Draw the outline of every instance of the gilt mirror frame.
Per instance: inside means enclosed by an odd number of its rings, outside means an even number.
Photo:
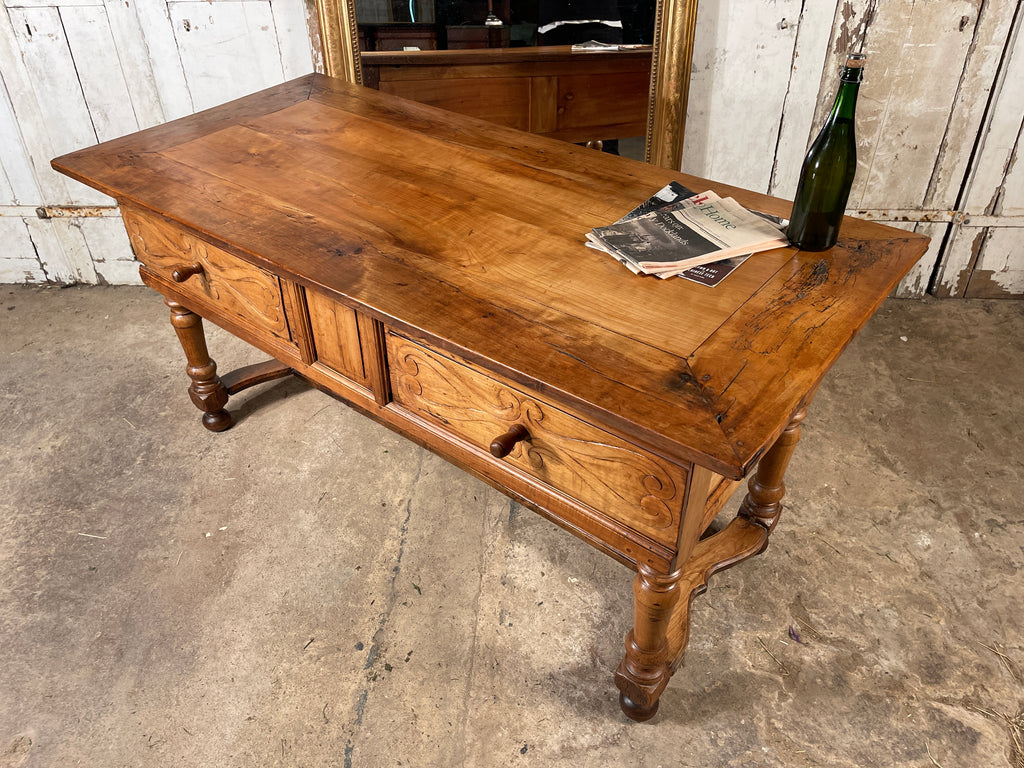
[[[680,170],[698,0],[658,0],[654,25],[651,79],[648,109],[645,157],[646,162],[675,170]],[[316,0],[325,74],[362,85],[362,70],[359,52],[355,0]]]

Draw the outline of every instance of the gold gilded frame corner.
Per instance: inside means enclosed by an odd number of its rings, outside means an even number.
[[[325,74],[357,84],[362,85],[362,71],[358,43],[358,32],[354,0],[316,0],[317,12]]]
[[[645,160],[649,163],[675,170],[681,169],[683,142],[698,5],[698,0],[658,0],[655,21],[651,82],[648,111]]]
[[[680,169],[698,4],[698,0],[658,0],[654,28],[651,81],[648,111],[645,159],[649,163],[676,170]],[[362,76],[354,0],[316,0],[325,74],[362,85]]]

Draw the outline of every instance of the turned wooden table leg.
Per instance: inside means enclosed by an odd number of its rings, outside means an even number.
[[[657,713],[660,695],[682,660],[689,637],[689,610],[692,599],[706,588],[710,576],[763,551],[778,519],[785,490],[784,475],[799,438],[807,408],[801,407],[777,440],[761,459],[748,484],[748,491],[736,519],[723,530],[707,538],[699,539],[699,530],[683,531],[675,572],[662,575],[641,562],[634,583],[634,627],[626,637],[626,653],[615,674],[622,710],[630,719],[646,722]],[[685,509],[684,520],[700,520],[707,497],[708,479],[700,468],[696,468],[690,482],[702,487],[695,495],[694,509]]]
[[[615,680],[620,692],[620,704],[624,713],[633,720],[642,722],[651,719],[657,712],[660,695],[672,674],[667,634],[671,615],[680,598],[679,581],[682,572],[676,571],[670,574],[657,573],[645,564],[641,563],[633,585],[634,599],[634,627],[626,636],[626,653],[615,674]]]
[[[202,422],[207,429],[216,432],[224,431],[233,425],[233,417],[224,407],[228,401],[229,395],[226,387],[218,376],[216,363],[209,356],[201,317],[170,298],[165,298],[165,303],[171,310],[171,321],[185,354],[188,364],[186,370],[192,382],[188,390],[191,400],[203,413]]]
[[[802,423],[808,413],[805,405],[795,413],[789,424],[773,445],[760,460],[754,474],[748,482],[748,492],[741,505],[738,515],[764,526],[770,533],[778,521],[781,510],[781,502],[785,494],[784,476],[790,460],[801,435]]]

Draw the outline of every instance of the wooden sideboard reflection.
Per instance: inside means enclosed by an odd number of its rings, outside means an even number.
[[[788,203],[477,120],[314,74],[214,109],[55,159],[53,167],[118,199],[144,282],[164,296],[188,362],[189,394],[210,430],[230,428],[229,396],[245,387],[294,373],[481,478],[634,570],[634,621],[615,677],[624,713],[638,721],[654,716],[662,690],[683,659],[689,631],[689,604],[714,572],[762,551],[780,515],[785,470],[814,390],[840,353],[925,250],[926,237],[848,218],[838,246],[820,255],[781,248],[749,259],[717,287],[634,276],[611,258],[583,246],[586,231],[617,219],[670,181],[734,196],[748,206],[784,216]],[[207,349],[201,317],[214,322],[270,354],[273,361],[220,375]],[[738,516],[717,533],[708,529],[730,494],[749,475],[748,489]]]
[[[651,68],[651,49],[584,52],[573,52],[570,45],[543,47],[476,50],[393,52],[367,52],[362,54],[363,84],[387,93],[517,129],[572,142],[629,138],[645,136]]]

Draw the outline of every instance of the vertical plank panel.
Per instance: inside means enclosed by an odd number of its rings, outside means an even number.
[[[0,252],[0,283],[39,283],[47,281],[47,277],[38,258],[27,229],[23,220],[17,217],[0,217],[0,243],[4,244]]]
[[[143,285],[139,270],[139,263],[135,262],[119,260],[104,262],[96,262],[97,280],[100,284],[115,285]]]
[[[0,156],[0,205],[37,205],[41,203],[42,197],[35,179],[30,156],[26,147],[16,118],[5,80],[0,79],[0,145],[4,149]]]
[[[810,141],[821,126],[813,121],[820,98],[819,92],[823,79],[823,72],[835,11],[831,3],[806,3],[799,19],[786,96],[782,108],[781,122],[769,194],[791,199],[795,194],[799,171]]]
[[[996,201],[994,211],[996,215],[1012,217],[1016,219],[1024,219],[1024,158],[1022,158],[1022,149],[1024,149],[1024,122],[1022,122],[1016,141],[1015,147],[1007,159],[1007,171]]]
[[[0,13],[0,63],[3,67],[2,76],[4,87],[17,127],[11,132],[16,134],[17,142],[11,146],[23,145],[25,153],[32,166],[32,175],[39,192],[37,203],[47,200],[66,200],[69,196],[68,188],[75,183],[51,170],[47,161],[55,155],[47,132],[41,127],[45,125],[43,114],[36,99],[31,77],[25,64],[9,12],[4,8]]]
[[[969,215],[995,214],[1001,192],[1009,174],[1013,171],[1024,112],[1024,51],[1020,50],[1020,46],[1011,44],[1008,48],[1009,56],[1005,63],[1005,69],[996,93],[990,122],[982,144],[965,209]],[[1011,182],[1011,190],[1020,188],[1019,182]],[[1020,40],[1019,26],[1015,31],[1016,40]],[[1023,202],[1018,198],[1015,203],[1019,209]]]
[[[1020,170],[1015,168],[1022,128],[1021,116],[1024,111],[1024,89],[1019,88],[1024,73],[1024,54],[1017,43],[1020,39],[1022,20],[1019,11],[1004,47],[1007,57],[1000,62],[1002,67],[992,91],[993,102],[973,167],[968,171],[969,188],[963,208],[968,215],[965,225],[953,234],[950,244],[941,259],[934,288],[936,295],[947,297],[966,296],[971,285],[973,295],[1002,295],[1019,287],[1019,280],[1015,275],[1024,265],[1024,248],[1018,240],[995,233],[993,229],[1013,223],[1013,219],[972,223],[972,217],[1013,213],[1022,208]],[[974,280],[971,273],[976,268],[988,273]],[[993,254],[986,254],[993,238],[996,244]],[[1010,227],[1009,232],[1020,234],[1020,227]]]
[[[182,64],[166,0],[127,0],[134,8],[139,28],[143,36],[164,119],[169,120],[192,114],[195,110]]]
[[[530,105],[529,130],[534,133],[549,132],[558,129],[558,76],[538,76],[530,78],[530,88],[529,95]]]
[[[249,45],[254,47],[247,50],[249,58],[249,67],[258,73],[259,81],[255,88],[247,90],[246,93],[284,81],[283,59],[275,25],[270,0],[243,0],[239,5],[243,15],[245,33]],[[216,103],[223,103],[219,98]],[[231,4],[224,7],[230,8]]]
[[[877,12],[877,6],[881,4],[898,5],[897,13],[906,13],[906,7],[913,4],[913,0],[835,0],[835,15],[828,48],[823,66],[820,92],[813,121],[815,126],[820,126],[828,113],[835,95],[836,83],[839,71],[849,52],[862,50],[870,26]],[[868,62],[868,67],[877,67],[873,59]],[[863,93],[866,88],[862,87],[862,101],[864,100]]]
[[[933,291],[935,295],[941,298],[964,297],[971,271],[979,257],[988,235],[988,227],[959,226],[954,227],[942,257],[942,264]]]
[[[45,132],[47,140],[29,148],[52,152],[36,159],[37,177],[56,174],[47,165],[50,157],[95,144],[97,139],[57,8],[13,8],[8,10],[11,24],[41,121],[32,125],[33,130]],[[65,186],[67,193],[64,202],[91,205],[109,204],[109,198],[77,182],[68,181]]]
[[[911,226],[934,237],[929,251],[897,290],[900,295],[923,295],[931,272],[939,272],[937,294],[963,296],[971,270],[983,257],[988,234],[977,227],[961,229],[959,224],[927,223],[954,209],[968,174],[968,164],[1015,14],[1020,0],[960,0],[948,3],[922,3],[910,0],[841,0],[838,5],[821,88],[831,92],[819,102],[816,124],[821,121],[835,91],[827,70],[838,67],[845,52],[863,44],[869,58],[858,111],[859,168],[849,208],[884,212],[897,209],[911,220]],[[999,157],[981,156],[992,164],[988,170],[978,166],[970,175],[990,178],[983,203],[974,184],[974,198],[966,211],[994,213],[995,192],[1007,163],[1010,125],[1017,127],[1024,105],[1012,102],[1003,107],[1004,94],[995,94],[998,113],[992,121],[1002,132]],[[942,239],[949,228],[953,228],[945,252],[941,250]],[[913,211],[921,210],[921,220],[913,224]],[[1008,83],[1019,83],[1020,73],[1007,78]],[[985,225],[1004,224],[987,220]]]
[[[912,0],[889,1],[880,5],[867,33],[865,52],[869,55],[858,113],[858,174],[850,199],[852,208],[914,208],[923,204],[936,159],[936,149],[942,142],[973,35],[973,25],[960,23],[963,18],[975,19],[979,0],[947,0],[941,3],[919,3]]]
[[[118,217],[85,217],[69,220],[71,225],[79,229],[91,255],[99,282],[111,284],[142,284],[138,271],[139,264],[134,257],[122,220]]]
[[[130,96],[135,117],[140,127],[145,128],[165,122],[164,113],[147,42],[140,23],[135,0],[104,0],[104,5],[119,66]]]
[[[982,122],[989,95],[997,74],[1018,0],[986,0],[975,17],[962,17],[960,23],[974,27],[973,38],[949,119],[946,133],[941,144],[928,191],[923,202],[926,208],[951,209],[955,207],[963,184],[967,177],[972,148],[982,126]]]
[[[705,3],[698,5],[691,69],[691,77],[686,110],[685,133],[682,151],[682,170],[697,175],[707,177],[706,169],[710,162],[708,146],[711,132],[711,69],[715,55],[716,41],[719,36],[721,9],[719,3]]]
[[[59,283],[96,282],[96,273],[88,246],[80,229],[72,219],[24,219],[38,256],[50,281]]]
[[[0,155],[0,206],[15,204],[15,196],[12,184],[8,177],[6,169],[4,165],[4,158]],[[3,141],[3,135],[2,128],[0,128],[0,141]]]
[[[97,138],[57,8],[36,8],[11,8],[9,12],[15,35],[54,148],[59,154],[95,144]]]
[[[134,112],[131,95],[124,77],[104,6],[92,6],[68,7],[60,9],[60,17],[97,140],[104,141],[139,130],[140,126]]]
[[[4,149],[0,156],[0,205],[38,205],[42,199],[35,181],[30,159],[19,129],[6,85],[0,78],[0,144]]]
[[[1021,245],[1024,240],[1024,227],[1011,227],[1004,226],[990,228],[973,269],[964,295],[968,298],[999,298],[1024,295],[1024,262]]]
[[[269,4],[266,0],[253,0],[249,2],[171,2],[168,7],[195,110],[204,109],[284,81],[284,76]]]
[[[301,0],[271,0],[270,5],[280,54],[283,77],[287,80],[313,72],[313,52],[306,4]]]
[[[759,191],[768,191],[795,43],[797,26],[782,21],[799,19],[802,2],[798,0],[749,0],[745,2],[703,3],[699,10],[687,118],[687,131],[683,151],[683,168],[688,171]]]
[[[914,298],[926,296],[928,290],[934,266],[938,257],[946,230],[950,225],[945,223],[910,222],[885,222],[889,225],[908,231],[923,234],[931,239],[928,250],[895,289],[895,295],[902,298]]]

